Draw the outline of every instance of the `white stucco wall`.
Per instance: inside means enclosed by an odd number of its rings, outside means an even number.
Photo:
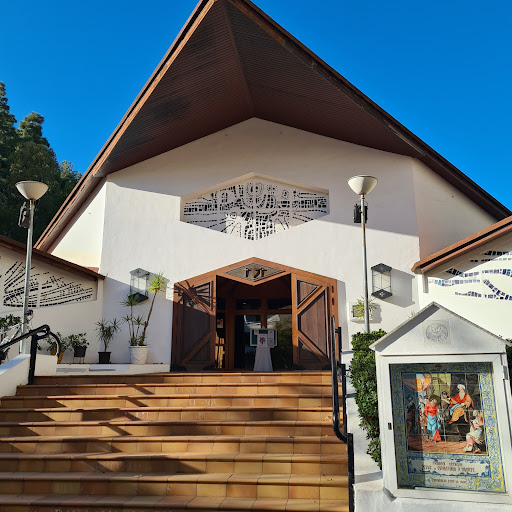
[[[33,257],[31,272],[31,291],[29,297],[29,308],[35,312],[30,326],[34,328],[47,323],[53,332],[59,332],[64,336],[74,333],[86,333],[91,346],[85,360],[97,363],[97,353],[94,328],[94,323],[101,318],[102,281],[90,279],[55,267]],[[25,255],[0,247],[0,317],[12,314],[21,318],[22,314],[25,268]],[[9,351],[10,360],[19,353],[18,346],[12,346]],[[62,360],[72,362],[72,353],[67,351]],[[7,336],[12,337],[14,332],[10,331]]]
[[[347,321],[347,302],[361,297],[361,229],[352,222],[352,210],[357,198],[347,185],[347,179],[356,174],[371,174],[380,179],[379,184],[369,197],[368,260],[370,266],[383,262],[393,267],[394,296],[386,301],[378,301],[380,308],[373,327],[390,328],[405,320],[416,301],[410,268],[419,257],[412,159],[342,142],[256,119],[252,119],[238,125],[108,176],[103,250],[100,271],[109,277],[105,283],[104,316],[110,317],[127,313],[118,305],[121,296],[127,293],[130,271],[138,267],[155,272],[163,270],[172,283],[251,257],[257,257],[337,279],[344,338],[361,329],[361,325]],[[256,241],[239,238],[181,222],[181,198],[251,172],[329,190],[331,212],[321,218]],[[169,358],[172,305],[170,301],[160,300],[150,329],[151,357]]]
[[[417,311],[417,289],[410,268],[420,257],[419,224],[436,223],[442,242],[434,242],[444,247],[444,239],[455,236],[456,229],[439,225],[437,212],[423,196],[443,194],[450,197],[450,204],[461,204],[466,216],[460,222],[472,226],[479,224],[484,214],[464,197],[451,197],[451,187],[441,179],[430,175],[423,180],[421,173],[434,174],[411,158],[358,146],[254,118],[240,124],[110,175],[96,197],[104,193],[104,199],[92,199],[90,205],[104,203],[104,211],[100,271],[105,276],[102,316],[108,319],[119,318],[128,312],[119,303],[129,293],[130,271],[140,268],[153,272],[163,271],[171,284],[253,256],[337,279],[341,319],[345,344],[352,333],[362,330],[362,325],[348,320],[348,303],[362,297],[361,227],[352,220],[353,206],[358,198],[347,185],[347,179],[356,174],[370,174],[379,178],[379,183],[369,196],[369,219],[367,233],[368,267],[382,262],[392,267],[393,296],[385,301],[374,300],[379,306],[372,327],[388,330],[406,320],[412,311]],[[253,172],[310,187],[329,190],[329,213],[317,219],[255,241],[228,235],[181,221],[181,198]],[[172,305],[170,298],[159,297],[154,311],[148,341],[151,345],[148,362],[168,362],[170,358]],[[62,255],[61,248],[74,246],[73,240],[81,240],[81,232],[87,238],[91,222],[77,220],[56,246],[55,254]],[[127,332],[112,346],[113,362],[128,361]],[[417,187],[424,182],[432,184],[419,195]],[[139,311],[144,315],[149,305],[145,303]],[[417,212],[417,201],[421,202],[421,214]],[[423,236],[435,239],[435,233]]]
[[[422,279],[426,280],[425,287],[419,279],[419,306],[423,307],[434,301],[463,316],[493,333],[508,339],[512,339],[512,298],[512,269],[512,234],[500,238],[464,255],[450,261],[429,272]],[[504,294],[502,299],[488,297],[498,295],[484,282],[487,281]],[[450,269],[455,269],[464,274],[458,276],[445,272]],[[510,254],[484,255],[489,251],[505,252]],[[482,296],[468,296],[460,295],[472,292]],[[508,270],[511,275],[493,272],[498,271]]]
[[[63,259],[70,261],[82,266],[89,267],[100,267],[103,237],[104,215],[106,192],[104,182],[87,201],[48,252]]]
[[[430,255],[496,222],[496,219],[477,206],[468,198],[420,161],[415,160],[413,165],[414,173],[414,187],[418,232],[420,239],[420,258]]]

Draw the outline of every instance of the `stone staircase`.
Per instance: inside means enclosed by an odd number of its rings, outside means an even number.
[[[178,373],[145,375],[38,377],[34,386],[19,386],[16,396],[1,398],[0,421],[0,508],[1,512],[172,511],[198,510],[243,511],[348,511],[347,447],[335,437],[332,430],[331,377],[329,372],[275,372],[271,373]]]

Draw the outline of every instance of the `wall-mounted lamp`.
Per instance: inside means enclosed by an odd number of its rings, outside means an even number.
[[[130,272],[131,276],[130,285],[130,297],[132,297],[138,302],[142,302],[148,299],[148,293],[147,289],[150,272],[147,271],[140,268],[138,268]]]
[[[380,264],[371,267],[372,273],[372,296],[376,297],[380,299],[386,299],[392,296],[391,283],[391,267],[382,263],[378,263]]]

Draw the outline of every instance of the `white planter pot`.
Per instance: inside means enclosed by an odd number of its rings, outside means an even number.
[[[130,364],[145,364],[146,362],[148,350],[149,346],[129,346],[130,352]]]

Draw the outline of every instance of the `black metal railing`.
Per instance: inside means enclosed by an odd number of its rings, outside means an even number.
[[[61,342],[58,336],[51,331],[49,325],[43,325],[26,333],[11,339],[7,342],[0,344],[0,351],[4,351],[13,345],[27,338],[31,338],[28,384],[32,385],[34,381],[38,344],[38,341],[50,337],[54,338],[57,346],[57,350],[56,357],[60,355],[62,349]]]
[[[348,482],[349,504],[349,511],[354,512],[354,481],[355,477],[354,468],[354,453],[353,434],[348,432],[347,412],[346,401],[346,368],[345,364],[341,363],[342,348],[341,343],[341,328],[335,328],[335,320],[333,315],[330,320],[330,329],[329,338],[330,344],[331,366],[332,379],[333,429],[335,434],[341,441],[347,445],[348,465]],[[339,383],[342,389],[342,422],[340,419]]]

